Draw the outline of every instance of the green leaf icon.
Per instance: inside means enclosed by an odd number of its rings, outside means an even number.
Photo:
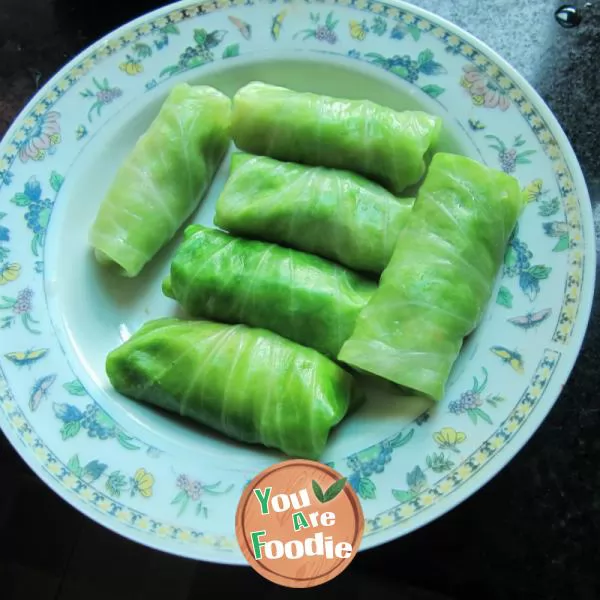
[[[316,497],[321,503],[325,502],[323,492],[320,486],[317,481],[313,480],[312,481],[312,488],[314,493]]]
[[[327,502],[332,500],[340,494],[346,484],[347,478],[343,477],[332,484],[327,490],[324,495],[324,501]]]
[[[328,502],[332,500],[339,495],[343,489],[347,481],[346,477],[340,478],[342,479],[336,481],[327,489],[325,494],[317,482],[313,479],[312,484],[313,490],[319,502],[324,503]]]

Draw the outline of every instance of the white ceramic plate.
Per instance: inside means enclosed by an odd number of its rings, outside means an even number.
[[[298,89],[377,101],[399,109],[417,107],[442,115],[447,133],[442,148],[461,152],[515,175],[528,190],[529,200],[484,320],[465,346],[453,372],[445,400],[434,408],[373,393],[368,403],[334,433],[324,460],[349,477],[362,501],[366,522],[363,550],[415,530],[461,502],[497,473],[527,441],[556,401],[577,356],[590,313],[594,283],[595,253],[590,203],[581,171],[568,141],[545,104],[513,69],[478,40],[438,17],[404,3],[363,0],[280,1],[220,0],[211,3],[182,2],[149,14],[117,30],[74,59],[39,92],[14,123],[0,147],[0,426],[25,460],[50,487],[83,513],[126,537],[167,552],[210,561],[246,564],[234,538],[234,514],[244,484],[281,455],[237,444],[123,398],[111,390],[104,372],[104,355],[145,320],[173,313],[174,305],[159,292],[177,238],[137,280],[110,278],[94,261],[86,243],[87,232],[103,194],[119,164],[152,119],[175,81],[211,84],[230,94],[247,82],[257,79]],[[228,165],[226,161],[195,220],[209,225]]]

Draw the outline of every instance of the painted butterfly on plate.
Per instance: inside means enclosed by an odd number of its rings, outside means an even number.
[[[3,355],[14,364],[20,367],[25,366],[29,366],[44,357],[49,351],[47,348],[42,348],[38,349],[28,350],[24,351],[12,352]]]
[[[50,375],[47,375],[40,378],[35,382],[32,388],[29,400],[29,408],[33,411],[37,410],[41,403],[48,395],[48,391],[56,379],[55,373]]]
[[[552,314],[552,310],[549,308],[534,313],[530,312],[524,315],[506,319],[512,324],[526,330],[539,326],[543,322]]]
[[[502,359],[502,361],[510,365],[513,370],[520,374],[524,373],[524,363],[522,355],[516,351],[512,351],[502,346],[492,346],[490,349],[492,353],[493,353]]]

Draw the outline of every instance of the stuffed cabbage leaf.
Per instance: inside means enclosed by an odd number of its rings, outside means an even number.
[[[232,120],[232,137],[238,149],[254,154],[265,155],[276,159],[318,166],[351,170],[377,182],[398,196],[409,186],[418,182],[426,171],[425,157],[438,140],[442,125],[441,118],[419,111],[399,111],[365,100],[348,100],[310,93],[304,93],[259,82],[252,82],[237,91],[233,99]]]
[[[229,177],[217,202],[214,223],[234,234],[258,238],[322,256],[356,270],[380,274],[390,260],[394,247],[414,203],[413,198],[399,199],[378,184],[349,171],[308,166],[245,153],[237,153],[232,156]]]
[[[90,243],[100,264],[115,263],[120,266],[122,274],[134,278],[156,254],[175,234],[200,203],[203,196],[210,185],[230,143],[229,135],[231,102],[229,98],[213,88],[205,86],[192,86],[182,83],[173,88],[150,127],[140,138],[117,172],[102,202],[90,232]]]
[[[190,316],[268,329],[284,337],[334,358],[347,338],[351,335],[356,318],[375,290],[376,284],[352,271],[323,258],[263,241],[235,237],[216,229],[207,228],[201,225],[191,225],[186,230],[186,238],[177,250],[171,264],[170,274],[163,282],[163,293],[176,300]]]
[[[415,206],[402,233],[390,262],[382,274],[378,289],[358,317],[353,334],[344,344],[338,356],[339,360],[361,371],[365,371],[439,400],[443,397],[447,380],[465,337],[477,326],[491,296],[508,241],[523,207],[523,200],[518,181],[505,173],[491,169],[466,157],[439,152],[434,157],[416,199]]]
[[[185,417],[239,441],[277,449],[293,457],[316,460],[323,452],[331,430],[342,421],[348,412],[363,401],[351,374],[334,362],[313,350],[294,343],[269,331],[206,321],[186,321],[175,318],[161,318],[146,323],[125,342],[108,354],[105,370],[113,387],[125,396]]]

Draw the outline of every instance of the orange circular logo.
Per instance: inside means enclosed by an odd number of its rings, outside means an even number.
[[[313,587],[331,580],[347,568],[359,549],[364,527],[364,519],[360,503],[352,488],[340,474],[323,464],[307,460],[288,460],[269,467],[248,484],[239,503],[236,516],[236,533],[239,544],[248,562],[260,575],[277,584],[289,587],[302,588]]]

